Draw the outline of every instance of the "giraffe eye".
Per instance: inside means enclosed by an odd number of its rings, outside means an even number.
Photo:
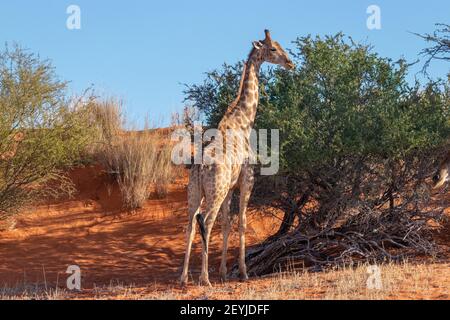
[[[273,52],[276,52],[278,50],[275,48],[271,48],[272,53]]]

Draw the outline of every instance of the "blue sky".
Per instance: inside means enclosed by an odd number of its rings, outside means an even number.
[[[169,122],[171,112],[180,110],[183,106],[183,83],[196,83],[202,80],[206,71],[216,68],[224,62],[233,63],[246,57],[252,41],[263,38],[263,30],[268,27],[272,32],[272,37],[288,48],[297,36],[333,34],[341,31],[359,41],[372,44],[381,55],[397,59],[403,57],[413,62],[426,43],[409,32],[432,32],[436,22],[450,23],[450,0],[347,1],[318,0],[312,1],[301,1],[229,0],[220,2],[211,0],[167,1],[130,0],[126,1],[86,0],[45,0],[35,1],[23,0],[7,1],[3,0],[0,5],[0,42],[16,42],[45,58],[51,59],[59,76],[63,79],[71,81],[70,87],[72,92],[77,93],[93,84],[99,93],[117,96],[125,100],[128,115],[136,121],[147,116],[154,122]],[[66,9],[73,3],[81,8],[81,30],[67,30],[66,25]],[[381,30],[367,30],[367,7],[374,4],[381,8]],[[445,77],[449,70],[448,63],[433,63],[430,71],[433,77]],[[412,72],[418,72],[418,66]]]

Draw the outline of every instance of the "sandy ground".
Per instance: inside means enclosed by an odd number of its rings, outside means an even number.
[[[340,270],[317,274],[301,273],[252,280],[247,283],[232,282],[219,284],[218,275],[221,243],[220,223],[216,223],[211,250],[211,278],[215,288],[202,288],[193,284],[187,289],[178,288],[178,280],[184,255],[186,217],[186,179],[182,179],[171,186],[167,199],[153,199],[148,201],[143,209],[132,213],[122,211],[118,187],[108,182],[97,166],[75,170],[71,175],[80,193],[73,199],[31,208],[19,215],[15,229],[0,232],[0,285],[5,288],[25,288],[35,285],[51,291],[57,288],[64,288],[67,277],[66,270],[69,265],[79,265],[82,273],[82,293],[62,295],[62,298],[177,299],[247,299],[356,298],[365,295],[365,271]],[[449,299],[450,285],[450,260],[442,260],[415,265],[393,266],[384,273],[392,275],[392,285],[374,298],[424,298]],[[274,232],[278,228],[279,220],[273,216],[262,217],[250,209],[249,220],[248,245],[256,244]],[[193,279],[197,281],[200,269],[200,240],[198,235],[194,247],[191,269]],[[450,242],[450,223],[435,235],[440,245],[448,250]],[[238,238],[236,228],[232,232],[229,265],[234,263],[237,253]],[[437,199],[439,205],[449,205],[450,194],[441,194]],[[344,285],[357,280],[355,288]],[[8,291],[3,291],[3,297],[8,296]]]

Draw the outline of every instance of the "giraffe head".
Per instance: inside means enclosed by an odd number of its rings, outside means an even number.
[[[290,70],[294,68],[295,66],[291,60],[286,52],[277,41],[273,41],[270,34],[270,30],[265,30],[265,34],[266,36],[264,40],[258,41],[253,42],[254,51],[255,49],[259,53],[261,60],[274,64],[280,65],[285,68]]]
[[[450,181],[450,152],[449,152],[446,158],[441,164],[438,169],[436,173],[433,177],[433,181],[434,185],[433,189],[437,189],[441,187],[445,184]]]

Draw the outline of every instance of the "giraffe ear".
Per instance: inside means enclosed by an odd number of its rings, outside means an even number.
[[[258,50],[259,50],[263,47],[263,43],[262,43],[259,41],[254,41],[253,43],[253,47]]]

